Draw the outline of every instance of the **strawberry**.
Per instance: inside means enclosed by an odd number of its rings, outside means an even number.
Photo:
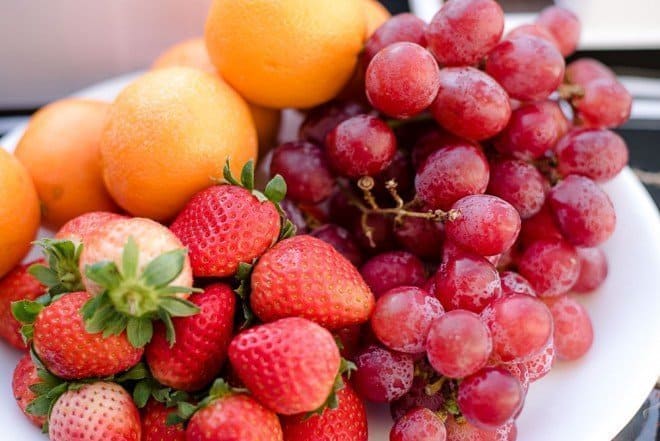
[[[282,318],[294,316],[306,318],[330,329],[338,329],[367,321],[374,307],[374,296],[356,268],[330,245],[314,237],[302,235],[281,241],[262,256],[254,267],[251,278],[252,290],[249,302],[255,314],[265,323]]]
[[[142,412],[141,418],[142,426],[142,436],[141,441],[186,441],[185,430],[182,423],[174,425],[166,425],[167,416],[176,409],[166,407],[165,405],[155,400],[150,400]]]
[[[36,398],[36,394],[30,389],[32,386],[41,382],[41,380],[38,376],[36,367],[31,358],[30,354],[26,353],[21,359],[15,368],[12,381],[12,388],[14,397],[21,410],[32,423],[40,428],[45,422],[47,417],[31,414],[27,409],[29,404]]]
[[[312,416],[302,415],[284,416],[281,420],[284,437],[284,441],[367,441],[368,437],[366,410],[364,404],[355,392],[346,384],[337,394],[339,401],[339,406],[335,409],[325,409],[322,414]]]
[[[86,242],[86,238],[97,229],[109,221],[125,218],[127,217],[113,212],[96,211],[83,214],[68,221],[61,227],[55,235],[55,239],[66,239],[82,243]]]
[[[225,167],[225,180],[234,185],[219,185],[208,188],[196,194],[178,215],[170,227],[180,240],[189,248],[193,272],[196,277],[224,277],[233,275],[237,270],[240,263],[251,263],[276,242],[279,236],[282,223],[277,203],[283,198],[286,187],[281,177],[274,178],[268,185],[263,193],[254,190],[254,177],[251,161],[244,167],[241,177],[243,187],[232,177],[228,167]]]
[[[105,223],[88,236],[79,260],[79,267],[84,285],[95,297],[85,305],[83,312],[86,328],[90,332],[104,331],[104,334],[117,334],[125,330],[132,345],[140,348],[150,341],[153,334],[153,320],[159,319],[166,323],[168,342],[173,345],[175,338],[171,317],[195,315],[199,309],[185,299],[192,290],[192,272],[187,254],[180,241],[170,230],[154,221],[142,218],[124,218]]]
[[[343,364],[336,344],[330,332],[318,325],[306,319],[291,317],[248,329],[235,337],[229,347],[229,359],[239,378],[259,401],[278,414],[289,415],[317,410],[327,402],[333,404],[334,387],[340,385],[341,381],[339,374]]]
[[[104,336],[100,333],[91,333],[86,331],[81,311],[84,304],[90,300],[90,295],[84,291],[59,297],[46,307],[38,303],[18,302],[12,305],[13,313],[22,323],[27,324],[22,331],[27,337],[32,337],[34,350],[49,371],[64,379],[82,379],[92,377],[105,377],[127,370],[138,363],[143,353],[142,349],[134,348],[129,342],[125,333]]]
[[[49,419],[49,428],[48,433],[51,441],[69,441],[73,440],[96,441],[116,440],[121,441],[141,441],[141,425],[138,411],[130,396],[122,387],[115,383],[99,381],[98,382],[83,384],[78,387],[72,388],[62,394],[53,406]]]
[[[282,441],[282,431],[280,423],[276,414],[269,410],[249,395],[231,389],[223,380],[216,380],[210,391],[210,395],[197,406],[188,409],[186,417],[194,411],[186,430],[186,441]],[[180,410],[186,409],[179,406]]]
[[[228,285],[218,283],[207,286],[203,293],[193,294],[189,300],[201,309],[197,315],[172,319],[177,338],[176,342],[172,347],[167,343],[165,326],[161,323],[156,324],[153,338],[145,350],[146,359],[154,378],[164,385],[187,391],[199,390],[208,384],[218,375],[227,356],[227,349],[232,336],[235,308],[235,294]]]
[[[28,272],[28,268],[33,264],[19,264],[0,280],[0,337],[16,348],[21,349],[26,349],[27,347],[21,336],[20,332],[21,324],[12,316],[11,309],[11,303],[15,301],[26,300],[32,301],[45,293],[46,287],[39,282],[40,281]]]

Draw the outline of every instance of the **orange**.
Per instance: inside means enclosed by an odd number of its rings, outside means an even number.
[[[362,0],[254,0],[248,1],[214,0],[207,18],[205,35],[206,43],[211,59],[225,80],[249,101],[266,107],[281,108],[288,107],[305,108],[314,106],[335,97],[351,76],[363,44],[366,26]]]
[[[364,11],[366,18],[366,38],[369,38],[375,31],[379,27],[392,16],[389,12],[381,3],[376,0],[362,0]]]
[[[0,147],[0,202],[0,261],[0,278],[8,272],[25,257],[31,247],[31,242],[35,237],[39,227],[40,215],[39,201],[36,190],[28,172],[22,164],[13,156]]]
[[[100,140],[104,180],[109,191],[118,204],[133,215],[163,221],[171,219],[196,192],[213,184],[212,178],[221,176],[221,171],[226,159],[230,157],[233,172],[238,174],[244,163],[257,156],[257,139],[254,126],[247,104],[234,90],[214,75],[195,69],[184,67],[172,67],[148,72],[125,88],[111,105],[106,125]]]
[[[31,175],[41,202],[43,220],[46,226],[56,229],[72,218],[91,211],[116,211],[117,207],[107,191],[102,179],[99,140],[105,121],[109,104],[105,102],[79,99],[64,99],[46,106],[34,114],[29,123],[26,131],[17,146],[15,154]]]
[[[152,65],[152,69],[156,69],[177,66],[184,66],[191,67],[206,71],[210,73],[218,73],[215,67],[211,62],[203,38],[195,38],[177,44],[169,48],[159,56]],[[260,150],[264,151],[274,145],[278,134],[281,115],[280,109],[273,109],[260,106],[247,102],[256,127]]]

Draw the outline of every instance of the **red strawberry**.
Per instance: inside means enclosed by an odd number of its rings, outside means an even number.
[[[129,342],[125,333],[104,337],[102,333],[90,333],[86,331],[80,309],[91,297],[87,292],[79,292],[64,295],[40,311],[34,321],[33,348],[46,367],[56,375],[65,379],[78,379],[110,376],[126,370],[138,363],[143,353],[143,349],[134,348]]]
[[[37,279],[28,272],[28,268],[34,263],[42,263],[42,261],[22,265],[18,265],[0,280],[0,337],[16,348],[22,349],[26,349],[27,347],[20,334],[21,325],[13,316],[11,312],[11,303],[15,301],[26,300],[33,300],[45,293],[46,289]]]
[[[28,352],[21,359],[14,370],[12,382],[13,393],[18,405],[21,410],[32,423],[39,427],[43,425],[46,420],[46,416],[37,416],[26,411],[27,406],[36,398],[36,394],[30,390],[30,386],[42,382],[37,375],[37,370]]]
[[[125,216],[110,212],[98,211],[83,214],[70,220],[63,225],[55,235],[55,239],[62,239],[73,240],[79,242],[85,242],[88,235],[92,233],[107,222],[118,219],[126,218]]]
[[[188,317],[174,318],[173,322],[176,335],[176,342],[171,348],[167,341],[165,325],[157,323],[152,340],[147,346],[145,352],[147,362],[153,375],[161,383],[179,390],[192,391],[199,390],[208,384],[218,375],[226,358],[228,346],[232,336],[235,308],[235,294],[229,286],[224,284],[215,284],[207,287],[203,293],[194,294],[188,299],[201,310],[198,314]]]
[[[321,415],[314,415],[310,417],[306,415],[298,415],[282,417],[282,427],[284,435],[284,441],[367,441],[368,437],[366,410],[364,404],[355,392],[346,384],[337,394],[339,401],[339,406],[335,409],[325,409]]]
[[[191,418],[186,430],[186,441],[282,441],[282,429],[277,415],[266,408],[250,396],[246,394],[232,392],[226,384],[220,380],[215,383],[211,390],[211,395],[202,406]]]
[[[257,399],[266,406],[277,413],[287,415],[313,411],[324,404],[333,390],[333,385],[341,367],[341,359],[338,348],[330,332],[309,320],[294,317],[282,319],[271,323],[254,327],[236,336],[229,346],[229,358],[238,376]]]
[[[208,188],[196,194],[179,214],[170,228],[189,250],[193,272],[196,277],[225,277],[234,274],[240,262],[251,263],[275,243],[279,235],[281,225],[280,216],[274,204],[267,200],[261,201],[247,189],[232,185],[221,185]]]
[[[141,441],[141,425],[138,411],[129,394],[118,384],[106,382],[96,382],[89,384],[84,384],[80,388],[70,389],[61,396],[54,405],[49,420],[49,436],[51,441],[69,441],[73,440],[96,441]]]
[[[166,421],[169,414],[176,410],[173,408],[168,408],[163,404],[154,400],[150,400],[142,412],[141,420],[142,424],[142,436],[141,441],[185,441],[186,438],[183,424],[167,425]]]
[[[265,253],[256,264],[251,277],[252,289],[250,300],[253,311],[265,323],[285,317],[303,317],[331,329],[338,329],[367,321],[373,309],[375,301],[372,293],[356,268],[330,245],[314,237],[308,236],[297,236],[282,241]]]

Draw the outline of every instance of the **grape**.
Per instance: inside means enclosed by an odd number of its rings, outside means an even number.
[[[389,192],[386,188],[386,183],[391,180],[395,181],[397,185],[396,189],[398,194],[405,200],[411,199],[414,194],[414,171],[408,155],[402,149],[397,151],[390,165],[382,172],[374,177],[375,187],[374,185],[373,193],[377,200],[383,202],[383,205],[392,205],[393,200]]]
[[[518,37],[500,42],[489,54],[486,64],[486,72],[499,82],[512,98],[524,101],[532,101],[545,99],[557,88],[563,79],[565,64],[562,56],[554,45],[538,37],[523,35]]]
[[[450,415],[445,422],[445,426],[447,431],[447,441],[515,441],[517,433],[515,423],[511,422],[499,427],[496,431],[488,430],[483,430],[469,423],[463,419],[457,422],[455,418]]]
[[[495,366],[508,372],[509,373],[520,382],[522,392],[524,397],[526,395],[529,388],[530,382],[530,373],[528,372],[527,363],[507,363],[505,364],[499,364]]]
[[[423,407],[435,412],[441,409],[444,400],[442,393],[438,392],[434,394],[430,395],[426,393],[426,387],[428,383],[422,376],[415,376],[410,390],[404,395],[390,404],[390,410],[392,417],[395,421],[399,419],[410,410],[417,407]]]
[[[501,131],[506,125],[511,115],[511,109],[508,95],[496,81],[488,75],[477,69],[470,67],[451,67],[440,70],[440,84],[437,96],[431,106],[432,115],[440,125],[447,130],[459,136],[473,140],[482,140],[493,136]]]
[[[607,194],[595,183],[586,177],[575,175],[569,175],[551,190],[548,196],[548,200],[558,224],[560,230],[566,239],[577,246],[590,247],[600,244],[609,238],[614,230],[616,222],[616,214],[613,206]]]
[[[328,199],[329,205],[328,209],[329,213],[329,218],[335,223],[347,229],[352,230],[357,222],[359,225],[359,220],[361,213],[357,207],[351,203],[349,197],[342,191],[337,191]],[[353,231],[353,236],[357,239],[357,235]],[[353,196],[357,198],[359,196]]]
[[[576,249],[569,243],[563,240],[538,240],[530,244],[523,253],[518,262],[519,273],[530,282],[539,297],[550,297],[562,295],[569,291],[576,282],[580,271],[580,265]]]
[[[280,206],[285,213],[288,219],[295,225],[296,229],[296,234],[306,234],[308,231],[308,227],[302,212],[295,204],[288,199],[285,199],[280,202]]]
[[[441,255],[444,238],[444,227],[442,223],[415,217],[405,217],[399,225],[395,225],[394,233],[398,243],[410,252],[422,258],[438,259]]]
[[[572,84],[584,85],[594,80],[603,78],[612,80],[616,80],[616,75],[610,68],[597,60],[589,58],[582,58],[569,63],[566,67],[566,71],[565,75],[568,82]]]
[[[346,176],[356,178],[366,175],[374,175],[380,173],[389,166],[396,152],[396,139],[393,132],[385,122],[373,116],[367,115],[358,115],[342,122],[329,132],[326,138],[326,149],[330,161],[337,171]]]
[[[390,441],[446,441],[447,436],[444,424],[440,418],[432,411],[423,407],[419,407],[411,410],[396,422],[392,428],[389,437]]]
[[[318,145],[324,145],[327,134],[340,123],[351,117],[366,113],[367,109],[361,104],[353,101],[341,101],[335,100],[314,108],[309,111],[306,116],[299,129],[299,136],[301,140],[308,141]]]
[[[419,168],[423,162],[427,159],[430,154],[444,147],[452,145],[471,145],[476,147],[476,144],[470,141],[445,131],[436,126],[427,132],[416,141],[411,152],[412,163],[415,168]]]
[[[558,298],[546,300],[552,314],[555,323],[554,336],[554,340],[556,355],[560,360],[575,360],[583,356],[589,349],[593,342],[593,330],[591,320],[585,308],[575,300],[567,296],[563,296]]]
[[[376,255],[370,259],[361,267],[360,271],[365,281],[369,286],[376,297],[380,296],[391,289],[402,286],[421,286],[424,282],[426,278],[423,264],[417,257],[410,253],[403,251],[394,251]]]
[[[302,141],[284,143],[274,150],[270,167],[271,176],[279,174],[284,178],[287,184],[287,197],[296,202],[311,204],[318,203],[331,195],[335,186],[335,180],[323,151],[318,147],[308,142]]]
[[[541,352],[546,346],[552,337],[553,326],[552,317],[548,309],[540,300],[524,294],[514,294],[494,301],[483,310],[481,317],[490,329],[493,342],[493,359],[502,362],[522,362],[530,359]]]
[[[417,44],[421,46],[426,46],[426,39],[425,34],[426,28],[426,24],[423,20],[412,14],[408,13],[404,13],[395,15],[381,25],[367,41],[364,48],[363,57],[367,65],[374,56],[380,51],[391,44],[399,42],[409,42]]]
[[[393,352],[371,344],[356,356],[354,361],[357,369],[351,376],[354,387],[361,397],[373,402],[390,402],[403,396],[410,388],[413,382],[414,366],[412,355]]]
[[[443,262],[433,278],[432,293],[439,299],[445,310],[464,309],[478,313],[493,300],[501,297],[501,286],[498,273],[494,266],[484,258],[459,249],[450,250],[451,244],[446,243]]]
[[[572,101],[578,116],[583,124],[588,127],[605,128],[611,128],[620,126],[627,121],[630,116],[632,101],[632,97],[623,85],[616,80],[604,78],[594,80],[583,85],[583,96],[574,98]]]
[[[516,294],[521,294],[528,295],[532,297],[536,297],[536,292],[529,282],[529,281],[519,274],[513,271],[505,271],[500,274],[502,293],[504,297]]]
[[[499,159],[490,162],[490,178],[487,192],[508,202],[517,210],[522,219],[530,218],[542,209],[549,186],[548,182],[534,166],[522,160],[508,159]]]
[[[456,201],[467,195],[484,193],[487,187],[489,176],[489,168],[486,158],[480,148],[467,144],[465,145],[451,145],[440,149],[430,155],[418,169],[415,179],[415,187],[418,198],[430,209],[436,209],[449,210]]]
[[[504,25],[504,15],[500,6],[494,0],[450,0],[444,4],[432,19],[426,31],[426,37],[429,49],[442,66],[453,66],[474,65],[484,57],[498,42],[502,36]]]
[[[340,346],[340,350],[341,356],[347,359],[352,359],[359,348],[361,337],[361,329],[360,325],[354,325],[336,330],[333,334],[335,338]]]
[[[389,45],[374,56],[368,66],[365,79],[367,96],[371,104],[380,111],[392,117],[403,119],[419,114],[431,105],[438,92],[439,82],[439,69],[437,63],[431,54],[424,48],[416,44],[408,42],[400,42]]]
[[[552,34],[556,41],[561,54],[565,57],[571,55],[576,49],[579,42],[581,27],[578,17],[567,9],[556,6],[551,6],[544,9],[536,20],[537,24],[544,27]]]
[[[549,240],[561,240],[563,237],[555,220],[549,204],[546,199],[546,202],[538,213],[531,217],[522,221],[520,237],[521,243],[526,246],[538,240],[544,239]]]
[[[543,377],[551,370],[555,357],[555,352],[554,341],[551,339],[547,346],[537,355],[531,359],[523,363],[528,373],[529,381],[533,382]]]
[[[427,335],[432,322],[442,315],[444,311],[439,301],[420,288],[412,286],[402,286],[388,291],[378,298],[371,319],[372,330],[380,342],[388,348],[396,351],[413,354],[424,352]]]
[[[470,195],[459,200],[452,206],[452,210],[456,210],[460,214],[457,219],[445,222],[445,232],[447,239],[452,241],[469,251],[484,256],[490,256],[504,252],[512,246],[517,238],[521,227],[521,219],[516,209],[509,203],[497,197],[490,195]]]
[[[429,362],[438,373],[451,378],[461,378],[473,374],[485,366],[492,350],[491,333],[476,313],[464,310],[452,310],[443,315],[433,323],[428,334],[426,351]]]
[[[506,423],[514,416],[521,406],[523,401],[523,395],[520,384],[511,374],[499,368],[486,368],[464,379],[460,384],[457,399],[460,410],[469,423],[486,430],[495,430],[500,426]]]
[[[506,34],[505,39],[512,39],[524,35],[537,37],[545,40],[554,45],[559,49],[559,46],[557,41],[554,37],[549,30],[542,26],[537,24],[524,24],[518,26],[514,28]]]
[[[360,217],[355,218],[353,226],[351,231],[357,242],[365,253],[370,254],[384,252],[392,249],[395,245],[393,229],[393,223],[390,217],[380,214],[372,213],[367,216],[366,223],[367,227],[371,228],[372,234],[373,245],[367,236],[362,224]]]
[[[318,238],[331,245],[355,266],[358,267],[363,263],[363,257],[360,250],[356,244],[354,239],[346,229],[334,224],[326,224],[317,228],[311,232],[311,235]]]
[[[541,101],[533,103],[524,104],[514,111],[506,127],[495,140],[494,146],[500,153],[524,160],[530,160],[542,157],[547,151],[552,149],[559,139],[565,133],[567,122],[556,102],[548,101]]]
[[[603,283],[607,276],[608,272],[608,266],[607,259],[604,252],[598,248],[581,248],[577,247],[577,252],[580,263],[580,273],[577,281],[571,290],[580,293],[585,293],[590,292],[596,289]]]
[[[558,164],[557,170],[563,175],[578,174],[599,182],[603,182],[614,178],[628,162],[628,151],[625,141],[618,135],[610,130],[602,129],[577,129],[570,132],[559,141],[555,148]]]

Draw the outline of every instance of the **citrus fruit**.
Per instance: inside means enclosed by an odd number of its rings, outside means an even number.
[[[28,172],[22,164],[13,156],[0,147],[0,201],[0,251],[0,278],[14,267],[28,252],[39,227],[40,215],[39,201],[36,190]]]
[[[306,108],[326,101],[336,96],[351,76],[364,40],[366,23],[362,0],[280,0],[254,0],[247,2],[238,2],[231,0],[214,0],[207,18],[205,37],[211,60],[221,73],[222,77],[249,101],[268,107],[281,108],[287,107]]]
[[[374,33],[376,29],[391,17],[389,12],[382,4],[375,0],[361,0],[366,20],[366,38],[370,37]]]
[[[148,72],[125,88],[111,105],[106,126],[100,139],[104,181],[109,191],[120,206],[134,215],[164,221],[172,218],[196,192],[213,184],[213,177],[219,177],[226,160],[230,157],[233,173],[238,174],[245,162],[256,157],[257,143],[255,128],[246,103],[238,94],[215,75],[187,67],[173,67]]]
[[[100,137],[105,121],[109,105],[105,102],[79,99],[64,99],[50,104],[36,112],[29,122],[27,129],[17,146],[15,154],[31,175],[41,203],[44,224],[50,228],[57,229],[67,221],[84,213],[92,211],[116,211],[117,207],[106,190],[102,177],[99,144]]]

